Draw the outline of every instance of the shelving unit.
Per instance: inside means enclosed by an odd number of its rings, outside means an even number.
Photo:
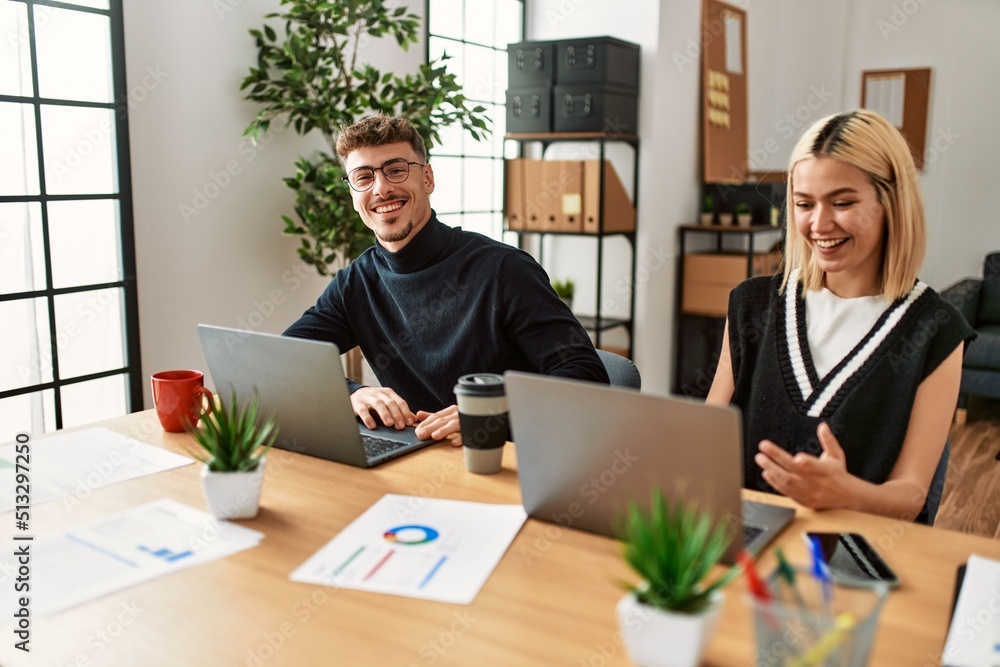
[[[595,346],[600,348],[603,332],[620,327],[626,330],[628,337],[627,356],[632,358],[634,347],[635,278],[636,274],[636,231],[638,223],[629,231],[606,231],[604,215],[597,215],[597,230],[578,232],[514,229],[506,227],[507,215],[510,209],[506,196],[509,191],[505,169],[505,230],[518,234],[518,247],[525,249],[525,238],[530,235],[538,235],[543,239],[538,245],[538,262],[544,266],[544,236],[566,236],[589,237],[596,239],[596,306],[594,315],[576,315],[583,327],[594,335]],[[557,142],[596,142],[598,146],[599,183],[598,188],[600,203],[598,210],[603,212],[604,201],[607,194],[605,172],[606,147],[608,143],[622,143],[631,147],[633,155],[632,206],[638,208],[638,181],[639,141],[637,136],[594,132],[568,132],[564,133],[512,133],[505,135],[505,140],[518,142],[522,144],[532,142],[541,144],[541,156],[543,160],[548,147]],[[610,317],[602,314],[602,279],[604,267],[604,240],[612,236],[621,236],[627,240],[630,248],[631,274],[631,283],[629,287],[629,308],[627,317]]]
[[[679,229],[679,253],[676,279],[674,393],[688,396],[705,398],[709,390],[723,339],[729,290],[744,279],[758,275],[769,275],[777,270],[780,257],[774,258],[754,252],[758,235],[783,235],[783,228],[764,225],[745,227],[721,225],[682,225]],[[687,236],[692,235],[714,235],[715,251],[701,256],[714,263],[713,279],[719,281],[700,292],[691,289],[685,265],[690,256]],[[723,239],[730,236],[741,237],[746,240],[746,250],[724,252]],[[735,268],[744,267],[746,272],[718,270],[719,263]],[[741,264],[744,256],[747,263]]]

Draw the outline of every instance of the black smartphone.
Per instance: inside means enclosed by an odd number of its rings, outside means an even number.
[[[818,538],[823,554],[829,565],[833,582],[845,585],[863,585],[874,581],[883,582],[893,588],[899,586],[899,579],[874,548],[862,535],[855,533],[819,533],[809,532],[803,536],[808,540],[814,537]]]

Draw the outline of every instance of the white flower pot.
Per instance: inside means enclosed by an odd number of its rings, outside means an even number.
[[[712,593],[710,605],[702,612],[694,615],[669,612],[640,603],[632,593],[626,594],[616,605],[617,616],[630,658],[637,667],[697,667],[703,652],[714,631],[725,597],[720,590]]]
[[[752,222],[752,213],[741,213],[739,214],[735,214],[735,220],[737,225],[741,227],[750,227]]]
[[[201,476],[203,488],[209,510],[218,519],[249,519],[257,516],[266,457],[262,457],[256,469],[249,472],[216,472],[209,470],[207,465],[203,466]]]
[[[708,213],[704,212],[700,214],[700,224],[705,225],[712,225],[714,221],[714,213]]]

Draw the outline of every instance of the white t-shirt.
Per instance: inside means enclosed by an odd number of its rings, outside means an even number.
[[[825,287],[817,291],[805,290],[807,338],[814,367],[821,380],[843,359],[848,355],[869,332],[891,303],[881,296],[872,296],[845,298],[835,295]]]

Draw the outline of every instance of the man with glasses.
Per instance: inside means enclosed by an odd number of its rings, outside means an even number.
[[[359,345],[382,386],[370,388],[348,380],[353,410],[370,429],[376,426],[375,415],[383,424],[400,428],[417,423],[417,436],[461,444],[453,387],[461,374],[518,370],[608,383],[608,376],[585,330],[552,290],[546,273],[530,255],[503,243],[441,224],[429,203],[436,184],[421,137],[407,120],[380,116],[367,118],[343,130],[336,150],[344,162],[355,209],[375,235],[377,243],[336,275],[315,304],[284,335],[334,342],[342,352]]]

